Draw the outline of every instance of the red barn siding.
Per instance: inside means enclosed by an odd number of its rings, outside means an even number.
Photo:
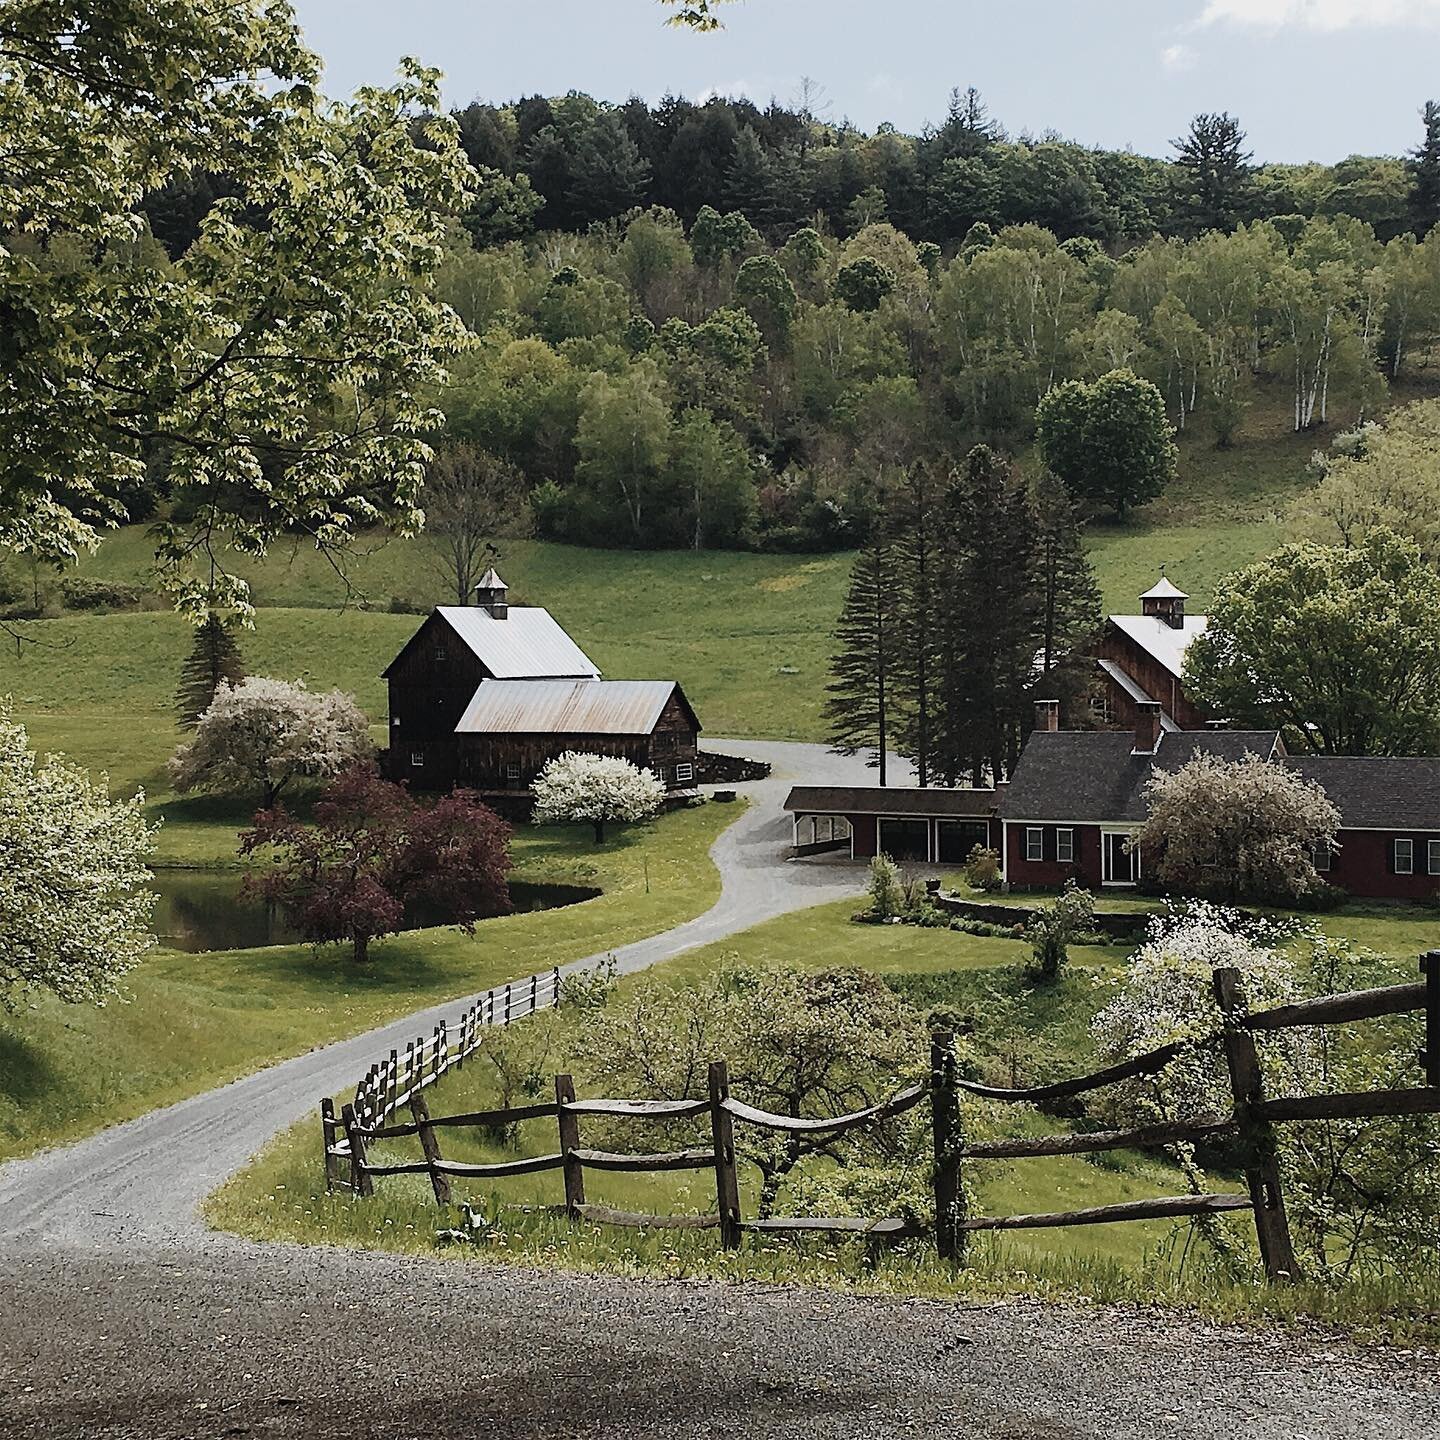
[[[1207,715],[1190,701],[1180,680],[1162,664],[1114,625],[1107,624],[1093,651],[1097,658],[1111,660],[1127,673],[1153,700],[1157,701],[1182,729],[1205,729]],[[1135,703],[1119,685],[1107,677],[1105,681],[1113,724],[1120,729],[1131,728],[1135,720]]]

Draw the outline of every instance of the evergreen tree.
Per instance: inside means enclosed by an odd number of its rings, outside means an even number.
[[[880,785],[888,783],[886,761],[891,699],[889,685],[898,641],[893,613],[893,558],[884,540],[876,538],[861,551],[853,564],[846,602],[835,631],[838,648],[831,665],[831,680],[822,712],[829,726],[832,750],[848,756],[867,750],[873,752],[871,768],[878,768]]]
[[[211,614],[196,630],[194,644],[181,669],[181,677],[176,699],[181,723],[184,728],[193,729],[212,702],[222,683],[238,684],[246,675],[242,657],[230,626],[218,616]]]
[[[1427,101],[1423,109],[1424,140],[1411,154],[1410,169],[1412,178],[1411,211],[1415,230],[1422,238],[1440,219],[1440,102]]]
[[[1040,630],[1039,665],[1043,698],[1060,698],[1063,708],[1072,709],[1083,695],[1094,662],[1077,654],[1078,649],[1098,631],[1101,623],[1101,599],[1096,576],[1082,545],[1082,531],[1071,496],[1060,481],[1046,471],[1031,486],[1030,502],[1036,525],[1035,566],[1039,596]]]
[[[938,645],[947,560],[945,520],[940,511],[941,489],[929,467],[919,463],[903,471],[890,499],[888,525],[893,538],[895,655],[890,682],[893,718],[890,726],[896,749],[915,764],[919,786],[930,784],[940,664]]]
[[[934,768],[946,784],[997,782],[1007,777],[1017,759],[1024,734],[1037,654],[1040,648],[1041,613],[1035,580],[1036,524],[1028,493],[1001,456],[981,445],[970,452],[961,471],[953,479],[946,499],[947,525],[956,546],[944,589],[939,641],[941,669]]]
[[[1172,143],[1177,153],[1174,162],[1177,173],[1176,211],[1184,220],[1190,233],[1198,236],[1210,230],[1231,230],[1247,216],[1252,187],[1250,162],[1253,155],[1244,149],[1245,135],[1237,119],[1224,112],[1196,115],[1187,134]]]

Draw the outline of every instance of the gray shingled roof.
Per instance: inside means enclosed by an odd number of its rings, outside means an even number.
[[[1340,812],[1344,827],[1396,830],[1406,829],[1440,831],[1440,757],[1290,756],[1284,763],[1308,780],[1319,784]]]
[[[792,788],[783,804],[786,811],[804,814],[857,814],[895,816],[987,817],[994,812],[997,802],[997,792],[987,789],[856,786],[819,786],[797,785]]]
[[[1174,771],[1198,753],[1234,761],[1251,752],[1269,758],[1278,744],[1278,732],[1228,731],[1165,733],[1155,755],[1133,755],[1133,732],[1036,732],[1029,738],[1000,808],[1006,820],[1103,822],[1144,820],[1147,810],[1142,792],[1153,770]]]

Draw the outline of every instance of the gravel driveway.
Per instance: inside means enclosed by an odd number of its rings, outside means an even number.
[[[0,1167],[0,1436],[44,1440],[245,1436],[322,1437],[855,1437],[947,1434],[1027,1440],[1043,1437],[1408,1440],[1440,1434],[1440,1382],[1433,1354],[1359,1354],[1340,1346],[1212,1329],[1167,1316],[1012,1304],[990,1307],[574,1276],[319,1248],[261,1247],[206,1231],[196,1215],[200,1201],[273,1135],[355,1080],[371,1059],[461,1009],[461,1000],[304,1056],[54,1152]],[[856,767],[812,746],[745,744],[744,750],[775,762],[776,778],[750,788],[755,802],[713,847],[724,880],[720,901],[699,919],[616,952],[629,971],[785,912],[858,891],[863,878],[850,866],[781,863],[790,827],[779,806],[789,781],[859,779]]]

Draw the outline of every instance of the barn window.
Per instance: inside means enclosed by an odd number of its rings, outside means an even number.
[[[1044,830],[1039,827],[1028,827],[1026,831],[1026,862],[1039,862],[1044,860]]]
[[[425,761],[424,750],[413,749],[410,753],[410,764],[412,768],[423,768]]]
[[[1059,828],[1056,832],[1056,860],[1060,863],[1074,863],[1074,830],[1069,828]]]
[[[521,780],[521,766],[517,763],[507,763],[505,766],[505,778],[507,782],[516,783]]]
[[[1414,841],[1409,838],[1398,838],[1393,841],[1393,858],[1394,872],[1398,875],[1408,875],[1413,874],[1414,866]]]
[[[677,784],[685,784],[692,783],[694,778],[694,765],[689,763],[677,764],[675,773]]]

